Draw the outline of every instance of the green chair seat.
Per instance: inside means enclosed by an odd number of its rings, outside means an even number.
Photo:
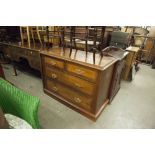
[[[8,82],[0,78],[0,105],[5,113],[9,113],[19,117],[23,119],[29,123],[33,128],[40,128],[39,124],[38,115],[38,109],[40,102],[40,101],[38,98],[31,95],[23,91],[18,88],[17,88]]]

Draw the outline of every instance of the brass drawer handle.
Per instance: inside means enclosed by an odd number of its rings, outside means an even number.
[[[56,65],[56,62],[51,61],[51,65],[54,66]]]
[[[80,98],[76,97],[74,97],[74,101],[77,103],[81,103],[82,101]]]
[[[57,78],[57,75],[53,73],[51,76],[54,80],[55,79]]]
[[[55,85],[52,89],[54,90],[52,91],[56,91],[54,92],[58,91],[58,89]]]
[[[83,71],[79,69],[74,70],[78,73],[76,74],[84,74],[84,71]]]
[[[79,84],[77,83],[76,83],[74,83],[75,86],[81,88],[83,87]]]

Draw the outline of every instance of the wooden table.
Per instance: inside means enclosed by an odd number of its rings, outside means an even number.
[[[10,59],[12,60],[10,61],[15,61],[20,62],[22,60],[26,60],[32,68],[33,68],[40,71],[41,70],[40,61],[40,52],[41,48],[39,47],[38,46],[29,48],[28,45],[22,46],[16,43],[8,43],[0,42],[0,46],[1,46],[5,56],[6,57]]]
[[[112,81],[112,77],[115,63],[116,63],[117,59],[109,56],[104,56],[101,58],[100,54],[96,54],[96,60],[94,65],[93,62],[93,53],[88,53],[87,58],[84,51],[79,51],[76,53],[74,49],[70,58],[69,55],[69,47],[64,52],[62,48],[54,48],[50,51],[45,51],[41,53],[42,75],[43,81],[44,92],[52,97],[56,99],[73,109],[93,120],[96,120],[101,113],[104,108],[109,102],[109,98],[110,86]]]

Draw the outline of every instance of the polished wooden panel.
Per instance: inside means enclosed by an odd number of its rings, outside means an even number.
[[[74,102],[75,104],[88,110],[92,110],[91,109],[92,98],[88,98],[84,95],[82,95],[71,89],[70,89],[67,87],[57,82],[50,80],[47,79],[45,82],[48,90],[52,91],[54,93],[58,94],[66,99],[68,99],[70,101]]]
[[[96,70],[91,70],[85,67],[78,65],[69,63],[68,62],[66,66],[67,70],[68,71],[75,74],[85,77],[91,80],[96,81],[97,79],[97,75],[98,75]]]
[[[78,90],[84,93],[89,95],[93,95],[94,92],[95,94],[94,90],[95,92],[95,87],[96,85],[92,83],[77,77],[64,73],[66,72],[59,71],[49,67],[45,67],[45,74],[47,77],[57,81],[61,82]]]
[[[50,66],[56,67],[62,69],[64,68],[64,62],[54,58],[45,57],[44,60],[47,65],[52,65]]]

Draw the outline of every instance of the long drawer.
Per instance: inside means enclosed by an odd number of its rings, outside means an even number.
[[[85,97],[85,96],[80,94],[75,91],[74,91],[68,87],[61,84],[62,83],[57,82],[47,79],[45,81],[45,86],[48,90],[53,92],[53,93],[62,97],[65,99],[66,99],[71,102],[78,106],[90,111],[91,109],[92,98]]]
[[[67,71],[68,71],[77,75],[79,75],[86,78],[91,80],[92,81],[96,82],[98,74],[99,73],[95,70],[90,69],[86,67],[80,66],[82,65],[78,65],[71,63],[67,63],[66,66]]]
[[[87,81],[71,75],[67,74],[64,72],[60,71],[50,68],[48,67],[49,66],[45,67],[45,75],[49,78],[54,79],[52,80],[56,80],[72,87],[79,90],[80,91],[89,95],[93,95],[95,92],[95,87],[96,85],[92,83]]]

